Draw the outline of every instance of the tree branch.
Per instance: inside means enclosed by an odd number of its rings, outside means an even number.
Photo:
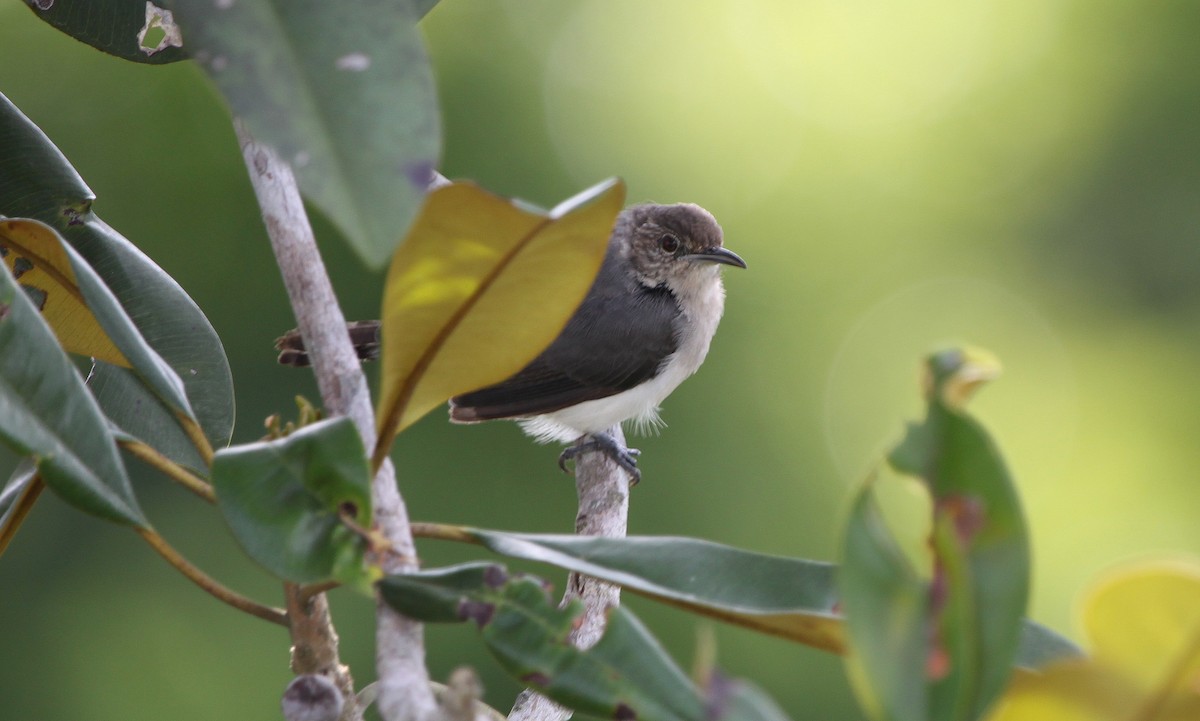
[[[627,532],[629,500],[629,479],[625,472],[603,453],[591,452],[579,456],[575,472],[579,501],[576,523],[576,534],[609,537],[624,537]],[[574,598],[582,599],[584,611],[580,624],[571,632],[570,639],[577,647],[588,648],[599,640],[605,628],[607,609],[620,604],[620,586],[571,572],[563,599],[563,604]],[[507,721],[564,721],[572,716],[570,710],[527,688],[518,696]],[[622,445],[626,443],[619,425],[607,431]]]
[[[366,380],[346,329],[346,322],[321,259],[291,168],[270,148],[255,141],[239,118],[234,121],[249,174],[302,337],[309,352],[325,409],[332,415],[346,415],[355,422],[367,448],[375,446],[375,432],[372,406]],[[411,721],[430,717],[436,708],[424,662],[423,627],[377,600],[376,654],[381,716],[389,721]],[[390,461],[383,464],[372,481],[372,498],[377,526],[393,547],[389,555],[379,560],[386,574],[415,569],[415,551],[408,523],[407,511],[396,487],[394,468]],[[349,697],[342,718],[359,718],[361,710],[353,697]],[[323,655],[336,665],[336,648],[331,656]],[[314,609],[320,606],[315,596],[309,603]],[[352,687],[352,683],[337,682],[339,688]],[[330,625],[328,638],[337,639]]]

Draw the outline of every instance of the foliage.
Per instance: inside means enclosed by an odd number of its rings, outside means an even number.
[[[235,599],[165,546],[141,509],[125,463],[133,457],[217,505],[246,554],[305,595],[336,581],[371,591],[386,544],[374,532],[370,480],[397,435],[448,397],[501,379],[521,368],[553,339],[591,284],[625,195],[622,181],[603,181],[546,212],[459,182],[430,192],[442,136],[431,71],[416,22],[432,5],[426,2],[335,4],[175,0],[171,9],[110,0],[87,15],[71,4],[29,1],[33,11],[56,27],[117,57],[156,64],[192,57],[205,69],[238,121],[288,159],[309,202],[326,215],[367,266],[391,262],[382,304],[383,363],[377,447],[368,450],[348,418],[316,421],[282,436],[230,447],[234,402],[228,362],[213,327],[179,285],[92,212],[93,195],[65,158],[31,121],[0,95],[0,347],[0,440],[28,460],[0,493],[0,552],[29,512],[43,484],[84,512],[132,527],[197,583],[234,607],[277,621],[279,612]],[[928,357],[924,412],[854,497],[841,542],[842,565],[756,553],[695,539],[660,537],[594,539],[422,524],[421,533],[589,575],[684,610],[846,656],[849,671],[868,714],[903,721],[1066,718],[1193,718],[1196,706],[1198,574],[1190,567],[1140,567],[1103,585],[1085,611],[1095,655],[1084,659],[1067,640],[1025,618],[1029,581],[1029,536],[1013,483],[995,442],[964,407],[975,388],[995,373],[990,358],[956,347]],[[555,608],[544,583],[488,562],[383,577],[375,586],[388,605],[423,622],[475,622],[484,645],[514,678],[581,712],[623,719],[785,719],[785,714],[753,685],[710,669],[689,680],[630,610],[613,608],[602,640],[586,651],[569,643],[581,608]],[[925,503],[918,550],[904,547],[880,497],[895,473],[916,481]],[[92,358],[85,380],[69,354]]]

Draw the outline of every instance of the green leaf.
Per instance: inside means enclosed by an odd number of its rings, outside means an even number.
[[[745,680],[730,680],[719,676],[711,681],[707,690],[709,713],[708,718],[714,721],[789,721],[789,717],[768,695],[755,685]]]
[[[1027,622],[1022,626],[1015,664],[1020,669],[1033,672],[1043,670],[1052,664],[1084,657],[1082,649],[1066,637],[1043,626]]]
[[[389,270],[382,311],[381,391],[378,412],[379,439],[374,460],[379,463],[395,435],[452,396],[494,383],[516,373],[554,340],[589,289],[602,262],[615,219],[624,201],[624,183],[611,179],[589,189],[546,213],[530,209],[466,183],[446,185],[432,192],[404,245],[397,251]]]
[[[259,564],[282,579],[298,583],[308,583],[334,579],[359,586],[373,579],[362,563],[367,542],[359,530],[371,527],[370,475],[361,438],[351,419],[339,417],[308,425],[281,439],[229,447],[218,452],[213,462],[212,480],[223,515],[241,546]],[[351,528],[342,518],[346,517],[358,528]]]
[[[84,2],[73,2],[69,0],[24,0],[27,5],[41,19],[63,32],[104,52],[124,59],[142,63],[161,64],[182,60],[187,57],[181,45],[181,39],[168,11],[147,0],[88,0]]]
[[[133,245],[92,213],[93,194],[62,154],[31,121],[0,94],[0,216],[35,218],[51,226],[76,249],[119,301],[143,337],[183,381],[189,405],[210,443],[218,448],[227,444],[233,427],[233,387],[228,363],[219,339],[208,320],[178,284]],[[102,408],[117,423],[152,446],[165,448],[191,446],[174,418],[149,389],[129,378],[112,384],[100,383],[100,376],[130,374],[126,370],[98,363],[91,382]],[[171,455],[178,462],[197,468],[202,466],[193,450]]]
[[[255,138],[275,148],[293,167],[304,196],[329,218],[371,268],[383,266],[415,217],[433,175],[440,149],[440,122],[432,73],[417,22],[428,1],[369,0],[343,4],[321,0],[245,0],[215,4],[210,0],[172,0],[189,49],[229,103],[234,115],[244,120]]]
[[[136,501],[109,427],[97,404],[30,299],[5,266],[0,271],[0,438],[19,454],[33,456],[43,481],[66,500],[86,512],[118,522],[143,527],[148,525]]]
[[[206,477],[210,474],[208,465],[180,424],[178,416],[155,397],[132,370],[95,360],[85,382],[112,424],[126,434],[150,446],[173,461]]]
[[[847,622],[850,674],[865,705],[876,717],[897,721],[923,721],[927,719],[926,661],[929,632],[927,586],[918,576],[887,529],[874,496],[873,487],[869,486],[855,498],[845,532],[842,570],[838,578]]]
[[[504,556],[542,562],[621,585],[626,590],[706,616],[837,653],[845,652],[843,621],[834,580],[838,570],[830,563],[756,553],[700,539],[646,536],[611,538],[547,534],[522,534],[466,527],[418,524],[413,527],[419,535],[478,544]],[[1078,654],[1078,650],[1063,638],[1036,623],[1026,622],[1018,665],[1031,668]]]
[[[475,621],[489,650],[512,676],[571,708],[593,715],[610,718],[674,721],[707,719],[706,706],[699,692],[632,613],[620,607],[610,609],[603,638],[585,652],[570,644],[569,636],[583,610],[578,600],[560,610],[550,599],[544,585],[534,578],[508,576],[502,567],[474,564],[432,572],[388,577],[379,583],[383,599],[403,614],[425,621],[445,620],[452,615],[459,621]]]
[[[677,537],[642,537],[610,538],[566,535],[517,534],[478,529],[460,529],[475,541],[502,555],[543,562],[621,585],[624,589],[709,616],[832,651],[842,648],[840,621],[835,612],[836,600],[832,564],[756,553],[703,540]]]
[[[923,422],[911,424],[903,440],[888,457],[893,469],[920,479],[932,498],[932,530],[928,541],[933,561],[931,579],[920,578],[900,551],[873,502],[874,482],[866,484],[856,499],[843,544],[844,564],[839,578],[847,614],[849,637],[859,669],[860,690],[866,703],[879,717],[903,719],[974,719],[981,716],[1008,683],[1014,661],[1021,665],[1022,619],[1028,595],[1029,557],[1027,533],[1016,492],[1001,456],[984,429],[962,410],[968,398],[983,381],[995,375],[998,366],[989,354],[957,349],[935,354],[928,359],[927,412]],[[1043,652],[1049,645],[1033,644],[1032,649]]]

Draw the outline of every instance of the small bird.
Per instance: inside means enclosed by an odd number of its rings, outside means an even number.
[[[628,207],[616,219],[603,263],[589,291],[558,337],[526,367],[499,383],[451,398],[449,412],[452,423],[471,423],[502,419],[516,420],[537,442],[574,442],[559,456],[560,467],[586,449],[603,451],[629,473],[633,484],[640,479],[635,450],[622,447],[606,430],[631,419],[639,430],[661,425],[659,406],[682,381],[697,371],[705,358],[723,312],[724,293],[719,266],[747,267],[743,259],[723,246],[722,230],[710,212],[694,204],[643,204]],[[378,322],[352,324],[351,333],[361,357],[368,358],[378,354]],[[281,363],[304,366],[307,362],[298,333],[277,340]]]

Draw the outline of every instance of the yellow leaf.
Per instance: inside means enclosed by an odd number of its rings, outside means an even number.
[[[1042,674],[1023,674],[1016,678],[991,721],[1197,721],[1200,717],[1200,566],[1182,562],[1157,562],[1122,569],[1099,583],[1083,605],[1083,622],[1093,653],[1088,659],[1050,667]]]
[[[62,247],[62,240],[52,228],[36,220],[7,219],[0,222],[0,246],[5,264],[41,311],[44,318],[65,350],[72,353],[93,357],[112,364],[128,368],[130,364],[105,333],[85,303],[67,254]]]
[[[603,259],[613,223],[624,202],[624,184],[611,179],[546,212],[533,211],[467,183],[454,183],[431,192],[406,241],[392,258],[382,307],[381,396],[378,412],[379,439],[374,460],[377,466],[387,454],[394,436],[450,397],[496,383],[516,373],[554,340],[587,292]]]

